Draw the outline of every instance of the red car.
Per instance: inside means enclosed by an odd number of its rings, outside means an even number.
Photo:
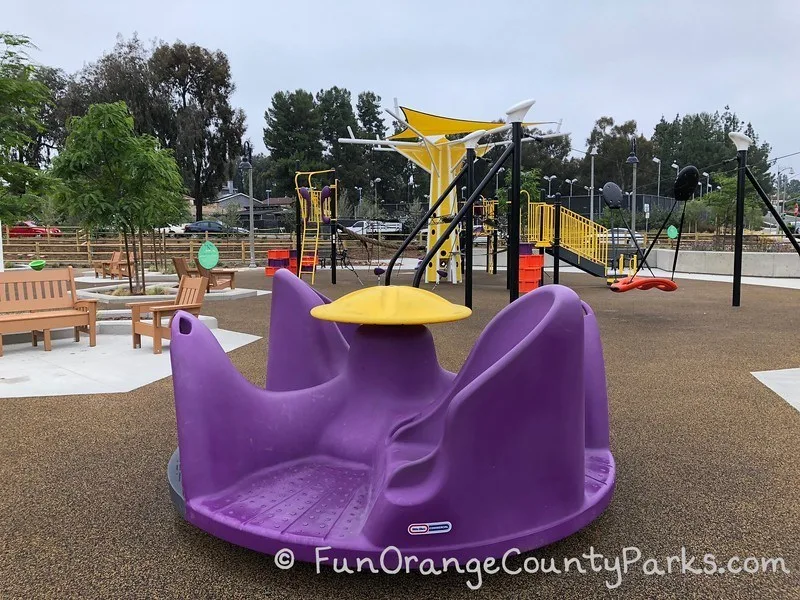
[[[9,228],[9,237],[44,237],[48,235],[53,236],[59,236],[62,234],[61,230],[55,227],[47,227],[39,225],[31,221],[24,222],[20,222]]]

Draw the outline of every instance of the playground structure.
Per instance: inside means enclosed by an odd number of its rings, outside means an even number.
[[[188,313],[178,313],[172,323],[171,349],[179,446],[169,463],[168,473],[174,504],[190,523],[229,542],[271,554],[288,547],[299,560],[314,561],[316,547],[327,546],[332,559],[378,559],[386,546],[422,559],[464,561],[501,556],[513,547],[526,552],[570,535],[599,516],[612,499],[616,470],[609,446],[608,406],[602,348],[595,316],[571,289],[553,285],[533,291],[499,312],[482,333],[458,374],[441,369],[427,323],[444,323],[469,317],[471,311],[427,291],[405,286],[379,286],[361,289],[332,302],[285,269],[274,277],[269,348],[266,388],[255,387],[237,372],[207,328]]]
[[[439,282],[439,270],[445,270],[451,283],[461,282],[461,254],[458,232],[462,219],[453,217],[458,211],[457,183],[464,177],[472,178],[474,160],[500,144],[494,143],[479,144],[478,140],[485,135],[507,131],[513,125],[494,122],[457,119],[430,114],[405,107],[395,107],[394,111],[386,111],[405,128],[385,140],[356,139],[351,129],[349,138],[339,138],[340,143],[374,145],[381,149],[396,151],[430,174],[429,210],[415,234],[428,225],[428,251],[436,247],[436,260],[427,259],[422,270],[426,283]],[[521,102],[506,113],[519,120],[520,143],[522,119],[535,101]],[[467,227],[467,238],[470,243],[465,250],[465,261],[471,261],[472,227]],[[519,195],[519,174],[517,170],[515,194]],[[555,122],[532,122],[523,125],[534,126]],[[464,137],[450,140],[445,136],[469,134]],[[388,270],[387,284],[391,277],[391,269]],[[468,204],[472,207],[473,199]]]
[[[336,220],[338,197],[338,180],[335,176],[335,169],[317,171],[297,171],[295,175],[295,186],[298,199],[297,206],[297,275],[301,278],[305,275],[309,275],[313,286],[319,259],[319,251],[322,225],[330,225],[332,282],[336,283]],[[333,173],[333,182],[320,188],[314,186],[314,177]],[[305,178],[306,185],[301,185],[301,178]]]

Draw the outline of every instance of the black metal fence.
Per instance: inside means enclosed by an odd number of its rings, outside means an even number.
[[[636,207],[637,217],[644,219],[645,205],[649,207],[650,212],[663,211],[669,211],[673,204],[674,198],[644,194],[636,194]],[[590,216],[590,207],[591,197],[587,195],[562,195],[561,200],[562,206],[587,218]],[[607,208],[603,202],[599,193],[594,196],[594,214],[596,218],[603,214]],[[631,208],[629,199],[626,195],[622,208],[629,211]],[[545,201],[552,203],[552,198]]]

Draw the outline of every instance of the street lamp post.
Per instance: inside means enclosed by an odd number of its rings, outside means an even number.
[[[551,189],[552,182],[556,177],[555,175],[551,175],[549,176],[544,176],[543,179],[547,181],[548,181],[548,196],[549,198],[552,194]]]
[[[565,182],[569,184],[570,188],[570,198],[573,194],[573,185],[579,180],[576,178],[572,179],[566,179]]]
[[[781,210],[781,188],[782,180],[781,173],[787,170],[793,175],[794,171],[792,167],[787,167],[778,171],[777,176],[777,205],[779,210]],[[787,185],[783,187],[784,197],[785,201],[786,192],[788,187],[788,180]]]
[[[355,212],[360,213],[361,206],[362,200],[362,187],[355,187],[358,193],[358,204]],[[357,214],[353,216],[356,217],[359,215]]]
[[[377,177],[373,179],[371,183],[374,190],[374,201],[376,210],[377,212],[379,204],[378,199],[378,185],[376,185],[382,181],[381,177]]]
[[[702,175],[706,178],[706,182],[705,191],[707,195],[709,188],[711,188],[710,181],[710,177],[709,173],[703,171]],[[701,196],[702,198],[702,194],[701,192]]]
[[[660,190],[661,168],[661,159],[657,157],[652,157],[652,161],[658,164],[657,188],[657,197],[660,197]]]
[[[631,228],[632,232],[636,232],[636,194],[637,172],[637,168],[639,161],[636,155],[636,140],[635,136],[631,136],[630,145],[631,151],[626,161],[627,164],[631,164],[633,169],[632,178],[631,212]]]
[[[676,178],[679,172],[679,165],[675,162],[673,162],[671,166],[673,168],[676,170]]]
[[[273,189],[267,189],[265,190],[267,195],[266,200],[267,206],[271,205],[270,204],[270,197],[272,190]]]
[[[239,165],[240,170],[248,172],[249,188],[249,236],[250,258],[249,268],[256,268],[254,245],[254,220],[252,172],[252,146],[246,142],[244,146],[244,154]]]
[[[498,192],[497,191],[499,188],[499,178],[500,174],[504,172],[506,168],[502,167],[497,171],[496,176],[495,196],[497,196]]]

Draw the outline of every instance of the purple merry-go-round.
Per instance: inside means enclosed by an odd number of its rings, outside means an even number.
[[[518,299],[496,315],[481,334],[458,374],[444,370],[438,363],[433,338],[426,324],[466,318],[471,312],[423,289],[395,286],[365,288],[332,302],[285,269],[274,277],[265,390],[248,382],[236,369],[209,330],[194,316],[181,312],[173,319],[171,349],[179,446],[168,465],[173,500],[187,521],[218,538],[267,554],[289,547],[298,559],[314,561],[316,547],[328,546],[327,556],[349,559],[376,558],[389,546],[421,558],[478,559],[537,548],[570,535],[598,517],[612,499],[616,468],[609,447],[608,405],[602,348],[595,316],[570,288],[548,285]]]

